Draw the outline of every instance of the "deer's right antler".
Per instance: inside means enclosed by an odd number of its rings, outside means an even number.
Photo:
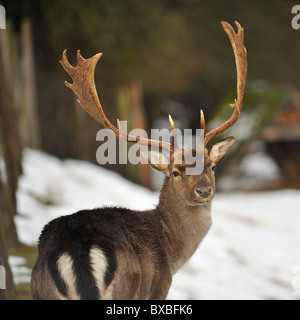
[[[150,147],[151,146],[164,149],[172,152],[174,149],[174,145],[170,143],[158,140],[145,139],[139,136],[130,135],[124,132],[121,127],[118,118],[117,122],[118,129],[107,119],[100,102],[97,92],[94,79],[95,68],[103,53],[99,53],[88,59],[84,59],[81,55],[79,49],[77,52],[77,66],[75,67],[70,64],[67,58],[67,50],[64,50],[62,56],[61,64],[67,73],[71,76],[73,83],[65,81],[65,85],[71,89],[78,97],[78,102],[85,111],[97,121],[103,125],[106,129],[111,129],[117,138],[126,140],[135,143],[139,143]],[[176,128],[172,118],[170,118],[170,123],[172,130]]]
[[[216,128],[205,134],[205,139],[204,143],[205,145],[218,134],[223,132],[235,123],[238,119],[241,111],[246,80],[247,74],[247,51],[244,45],[244,30],[239,23],[235,21],[238,31],[237,34],[229,23],[223,21],[222,24],[223,28],[227,34],[231,43],[233,50],[235,58],[236,67],[237,75],[237,99],[235,99],[234,103],[229,105],[234,109],[232,116],[226,121],[222,124]],[[202,128],[205,127],[204,114],[201,117]]]

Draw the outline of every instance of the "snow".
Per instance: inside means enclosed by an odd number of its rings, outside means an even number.
[[[26,263],[26,259],[21,257],[15,256],[9,256],[9,263],[12,270],[14,283],[16,284],[30,282],[30,278],[31,270],[23,265]]]
[[[213,226],[201,245],[189,262],[175,275],[168,299],[300,299],[299,279],[300,273],[300,190],[281,190],[280,191],[248,193],[244,192],[218,193],[213,201],[212,211]],[[116,174],[99,166],[81,161],[73,160],[62,161],[54,157],[38,151],[26,149],[23,155],[23,165],[24,173],[20,180],[17,195],[19,215],[15,219],[20,240],[28,245],[36,244],[41,230],[46,223],[58,216],[72,213],[81,209],[99,207],[106,205],[119,205],[134,209],[151,209],[158,203],[158,194],[138,186]],[[23,264],[18,258],[10,257],[15,280],[20,281],[29,281],[28,272],[21,278],[17,266]]]
[[[107,205],[120,205],[134,209],[138,209],[153,208],[157,201],[157,195],[150,191],[128,181],[124,179],[115,173],[98,166],[86,162],[74,160],[61,161],[55,157],[47,155],[39,151],[25,150],[23,157],[23,169],[24,173],[19,182],[19,188],[17,193],[18,211],[21,215],[16,218],[16,222],[18,229],[18,233],[20,240],[27,244],[35,244],[44,225],[51,220],[59,216],[73,213],[82,209],[90,209]],[[138,195],[132,198],[131,194]]]
[[[188,279],[191,294],[189,298],[198,299],[300,299],[300,291],[294,290],[291,284],[293,280],[292,268],[300,263],[300,253],[299,249],[300,231],[299,218],[300,192],[291,190],[273,192],[222,194],[217,197],[213,204],[213,227],[196,254],[192,258],[178,277],[180,281],[174,283],[173,292],[183,292]],[[175,298],[184,298],[184,296],[171,296]],[[189,270],[194,271],[195,276]]]
[[[218,184],[218,189],[225,190],[248,190],[246,191],[252,190],[272,188],[274,186],[279,185],[281,178],[281,173],[279,168],[275,160],[270,157],[263,149],[263,147],[259,147],[259,149],[254,152],[250,153],[243,157],[242,161],[237,168],[234,168],[234,171],[229,174],[223,176],[219,179]]]
[[[251,153],[244,157],[238,170],[249,176],[256,178],[265,179],[274,179],[272,180],[278,179],[280,175],[280,171],[277,165],[274,160],[267,155],[264,151],[260,151],[255,153]]]

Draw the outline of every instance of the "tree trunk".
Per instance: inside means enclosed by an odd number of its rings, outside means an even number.
[[[35,69],[34,66],[33,42],[32,38],[31,23],[29,18],[24,18],[22,25],[22,75],[21,86],[23,90],[23,95],[21,103],[21,121],[20,128],[22,140],[22,145],[28,147],[39,148],[40,144],[40,138],[38,120],[36,97]]]
[[[142,129],[147,131],[147,123],[145,114],[143,106],[143,94],[142,87],[139,83],[133,82],[129,86],[121,88],[118,93],[117,102],[118,118],[123,121],[127,121],[127,127],[128,133],[133,129]],[[138,164],[138,169],[134,166],[129,163],[126,165],[128,177],[134,182],[139,183],[146,187],[151,188],[151,182],[150,169],[148,165]],[[132,144],[128,143],[128,150]]]
[[[0,32],[0,77],[1,81],[0,92],[0,151],[1,149],[0,157],[3,157],[4,169],[0,178],[0,198],[1,204],[0,208],[1,212],[0,218],[2,221],[4,236],[6,240],[8,250],[12,249],[17,250],[19,244],[14,221],[14,216],[16,213],[16,198],[15,196],[18,184],[18,179],[21,172],[21,149],[15,104],[14,83],[11,71],[10,58],[7,35],[9,31],[7,29],[6,32]]]
[[[1,218],[3,216],[1,208],[0,209],[0,300],[10,300],[15,299],[15,289],[12,276],[11,270],[8,262],[8,258],[7,247],[4,234],[4,229]]]
[[[129,102],[130,113],[131,117],[131,121],[133,128],[140,128],[148,132],[148,126],[143,104],[143,92],[141,83],[132,82],[128,88]],[[144,186],[148,188],[152,188],[151,180],[150,169],[149,165],[144,165],[140,163],[138,166],[139,177],[140,183]]]

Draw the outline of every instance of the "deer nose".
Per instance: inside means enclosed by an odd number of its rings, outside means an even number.
[[[196,188],[196,192],[198,196],[199,195],[202,198],[209,198],[207,197],[211,196],[212,192],[212,188],[210,187],[205,187],[199,188],[200,187]]]

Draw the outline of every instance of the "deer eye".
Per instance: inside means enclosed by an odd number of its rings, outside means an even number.
[[[211,170],[212,168],[212,171],[215,171],[216,167],[217,166],[212,166]]]
[[[172,173],[173,177],[178,177],[180,175],[178,171],[173,171]]]

